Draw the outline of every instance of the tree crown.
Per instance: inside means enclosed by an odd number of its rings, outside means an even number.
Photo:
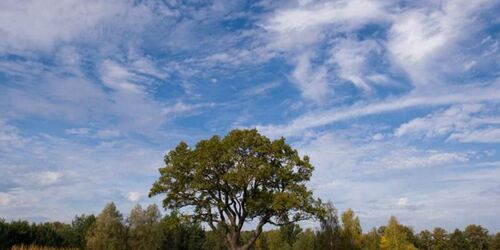
[[[159,180],[155,182],[149,195],[166,194],[163,204],[166,208],[177,209],[188,207],[192,208],[191,218],[207,222],[214,231],[221,232],[220,237],[225,237],[225,233],[232,235],[241,231],[244,223],[255,219],[259,221],[256,231],[256,235],[260,234],[263,224],[284,225],[308,218],[319,212],[320,201],[314,199],[312,193],[306,186],[312,174],[313,168],[307,156],[300,157],[298,152],[290,147],[283,138],[272,141],[254,130],[233,130],[225,137],[214,136],[209,139],[198,142],[194,148],[190,148],[186,143],[182,142],[164,157],[165,166],[159,170],[161,175]]]

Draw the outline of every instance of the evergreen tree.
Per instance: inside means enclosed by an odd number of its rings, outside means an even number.
[[[89,231],[89,234],[87,235],[86,242],[87,249],[92,250],[119,250],[126,249],[126,231],[123,222],[123,217],[116,208],[115,203],[109,203],[98,216],[95,223]]]

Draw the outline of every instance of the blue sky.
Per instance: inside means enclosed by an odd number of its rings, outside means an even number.
[[[75,214],[98,213],[107,202],[114,201],[124,213],[137,203],[148,204],[160,200],[147,198],[148,190],[158,175],[164,154],[182,139],[191,144],[215,134],[223,135],[233,128],[255,128],[271,138],[285,136],[290,144],[311,157],[316,170],[310,185],[320,198],[332,201],[341,211],[351,207],[359,215],[365,229],[384,224],[391,214],[417,229],[441,226],[448,230],[474,223],[481,224],[493,231],[500,231],[500,152],[499,3],[493,0],[398,1],[394,0],[306,1],[219,1],[213,2],[151,1],[20,1],[0,1],[0,216],[7,219],[56,220],[70,221]]]

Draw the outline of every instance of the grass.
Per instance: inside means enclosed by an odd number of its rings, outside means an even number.
[[[12,246],[11,250],[78,250],[78,248],[61,248],[44,246],[28,245],[30,246],[22,245]]]

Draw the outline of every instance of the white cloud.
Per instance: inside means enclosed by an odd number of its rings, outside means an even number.
[[[497,83],[490,86],[479,88],[462,86],[458,89],[449,87],[445,93],[434,92],[433,95],[427,95],[421,96],[414,93],[394,99],[389,99],[384,101],[372,103],[361,103],[352,105],[346,108],[337,108],[315,112],[306,113],[293,120],[287,124],[279,125],[256,126],[261,132],[271,137],[288,136],[292,137],[296,136],[300,136],[309,129],[320,127],[337,122],[370,115],[390,112],[417,107],[439,106],[453,104],[457,104],[476,103],[481,101],[498,102],[500,95],[500,89]]]
[[[162,113],[169,116],[182,115],[186,115],[190,114],[190,112],[201,109],[214,107],[217,104],[211,103],[191,104],[181,103],[183,102],[178,102],[170,106],[166,107],[162,109]]]
[[[387,18],[387,13],[384,11],[382,3],[378,1],[355,0],[353,1],[332,1],[307,5],[302,5],[295,8],[282,9],[275,12],[264,24],[264,28],[271,33],[271,47],[278,49],[287,49],[310,44],[318,42],[322,31],[326,27],[333,25],[337,31],[354,30],[367,23],[374,20]]]
[[[442,152],[431,150],[424,151],[412,149],[392,149],[391,151],[383,156],[378,156],[364,163],[370,166],[385,169],[408,169],[430,167],[440,167],[449,166],[455,164],[461,164],[469,161],[469,155],[465,153],[449,152]]]
[[[331,92],[328,82],[331,77],[327,65],[312,63],[313,55],[316,49],[315,45],[329,37],[326,33],[347,32],[352,32],[371,21],[387,20],[388,14],[384,9],[384,4],[379,1],[354,0],[356,1],[336,1],[302,4],[296,7],[279,9],[272,13],[262,25],[266,31],[267,47],[270,51],[284,51],[293,54],[290,61],[296,66],[291,74],[292,81],[297,85],[303,97],[321,104]],[[365,90],[370,89],[364,79],[360,77],[362,61],[360,51],[352,51],[340,50],[335,52],[335,61],[340,67],[340,76]],[[353,57],[353,53],[358,53],[359,57]]]
[[[397,204],[399,206],[406,206],[408,203],[408,198],[406,197],[402,197],[398,199]]]
[[[272,81],[272,82],[256,85],[246,90],[245,91],[245,95],[260,95],[264,94],[270,90],[279,87],[281,84],[281,82],[277,81]]]
[[[112,201],[124,195],[127,190],[137,190],[142,194],[140,190],[149,190],[151,184],[157,177],[157,170],[162,164],[162,157],[166,148],[156,148],[151,145],[132,140],[122,140],[117,143],[100,143],[90,145],[59,137],[55,137],[44,134],[29,136],[18,135],[21,140],[30,142],[20,145],[13,154],[9,152],[10,148],[0,146],[0,168],[3,172],[0,176],[0,181],[8,191],[0,190],[0,202],[6,205],[0,206],[0,213],[5,215],[7,219],[34,216],[43,216],[53,220],[69,221],[76,214],[83,213],[95,213],[99,211],[102,203]],[[169,139],[162,134],[156,134],[167,141],[177,141],[181,139]],[[82,206],[72,206],[76,201],[81,202]],[[136,178],[140,178],[145,181],[137,182]]]
[[[384,135],[380,133],[377,133],[372,136],[372,140],[377,141],[384,139],[385,136]]]
[[[138,192],[130,191],[132,192],[128,192],[126,196],[128,200],[132,202],[136,202],[140,200],[142,196],[142,194]]]
[[[472,152],[460,152],[440,150],[420,149],[412,145],[407,145],[403,143],[396,143],[389,139],[376,141],[368,141],[360,140],[360,135],[353,134],[346,131],[341,132],[320,134],[315,135],[310,139],[303,139],[294,144],[299,148],[301,153],[310,156],[313,165],[316,166],[316,173],[322,181],[328,182],[329,178],[334,177],[338,178],[345,174],[347,178],[354,173],[359,174],[378,173],[390,171],[397,171],[423,168],[446,167],[467,164],[474,155]],[[331,175],[334,173],[338,174],[337,176]]]
[[[43,172],[36,174],[34,179],[38,184],[42,186],[46,186],[51,185],[59,181],[62,176],[62,174],[57,172],[49,171],[45,171],[47,172]]]
[[[394,22],[390,30],[387,47],[395,64],[401,66],[411,77],[415,86],[419,86],[430,85],[435,87],[436,84],[442,85],[444,80],[441,76],[449,70],[456,72],[463,71],[457,66],[455,70],[450,68],[448,64],[464,63],[464,58],[469,61],[471,57],[463,57],[464,49],[460,43],[474,35],[476,31],[480,29],[481,25],[475,20],[478,10],[485,10],[493,1],[486,0],[480,1],[447,0],[429,4],[424,7],[418,8],[412,8],[399,14],[394,18]]]
[[[349,81],[357,87],[365,91],[371,91],[371,87],[368,81],[370,80],[369,76],[370,76],[368,68],[371,67],[367,63],[368,56],[372,53],[380,53],[381,48],[379,44],[372,40],[359,41],[352,39],[343,39],[336,44],[332,49],[330,63],[334,63],[338,65],[339,68],[337,73],[339,77]],[[381,81],[375,81],[376,83]]]
[[[96,136],[100,138],[109,138],[118,137],[122,134],[120,132],[116,130],[104,129],[102,130],[97,131]]]
[[[70,41],[80,36],[85,33],[93,32],[92,29],[105,19],[113,16],[123,11],[126,6],[118,2],[104,1],[57,1],[53,0],[49,1],[22,1],[8,0],[0,2],[0,32],[2,36],[0,43],[0,52],[12,50],[51,49],[56,43]]]
[[[318,67],[314,70],[311,66],[310,57],[311,55],[308,53],[304,53],[297,58],[297,64],[294,70],[291,75],[292,80],[296,83],[298,87],[301,91],[303,96],[306,98],[319,103],[325,99],[329,95],[330,91],[328,86],[327,77],[327,71],[326,67],[322,66]]]
[[[392,137],[381,141],[363,141],[365,133],[358,134],[346,131],[318,133],[307,139],[303,138],[293,144],[301,153],[309,155],[315,168],[311,183],[312,190],[323,199],[333,201],[337,208],[341,211],[350,207],[356,209],[364,228],[384,224],[391,213],[406,223],[418,229],[433,227],[438,224],[447,228],[462,227],[479,218],[483,220],[496,213],[489,207],[475,208],[482,211],[472,215],[466,212],[480,204],[487,204],[495,207],[499,200],[494,198],[498,195],[498,162],[481,164],[482,157],[480,153],[427,148],[419,149],[413,145],[394,141]],[[495,222],[482,221],[482,224],[494,226]],[[461,220],[453,220],[457,213],[461,215]],[[463,186],[469,187],[464,191]],[[447,212],[442,212],[445,207]]]
[[[0,193],[0,205],[5,206],[9,205],[11,203],[12,199],[12,198],[9,194],[1,192]]]
[[[409,134],[415,134],[422,133],[427,137],[432,137],[447,134],[452,131],[463,130],[471,126],[472,118],[472,114],[476,113],[485,108],[478,104],[469,104],[467,105],[461,105],[453,106],[441,112],[437,112],[423,117],[414,119],[400,126],[395,133],[396,136],[403,136]]]
[[[467,131],[452,133],[449,138],[451,140],[456,140],[461,142],[470,143],[500,143],[500,127],[495,127],[497,128],[492,128],[476,129],[471,131]]]
[[[105,85],[110,88],[117,91],[122,91],[139,93],[143,91],[141,86],[130,81],[135,75],[129,71],[129,70],[122,66],[117,63],[110,60],[105,60],[102,64],[100,68],[100,72],[102,76],[102,80]]]
[[[427,138],[441,136],[448,136],[448,140],[454,140],[462,142],[490,142],[492,143],[499,142],[500,128],[500,120],[497,113],[490,114],[486,113],[490,110],[494,110],[498,107],[494,105],[490,107],[486,105],[474,104],[468,104],[466,105],[455,105],[445,110],[436,112],[423,117],[416,118],[402,125],[396,130],[394,134],[399,137],[408,136],[423,136]]]
[[[65,129],[65,133],[69,135],[88,135],[90,131],[90,129],[88,128],[73,128],[69,129]]]
[[[1,119],[0,120],[0,149],[7,150],[14,150],[15,148],[19,148],[25,145],[28,141],[21,136],[20,137],[19,132],[17,128],[8,124],[8,123]]]

